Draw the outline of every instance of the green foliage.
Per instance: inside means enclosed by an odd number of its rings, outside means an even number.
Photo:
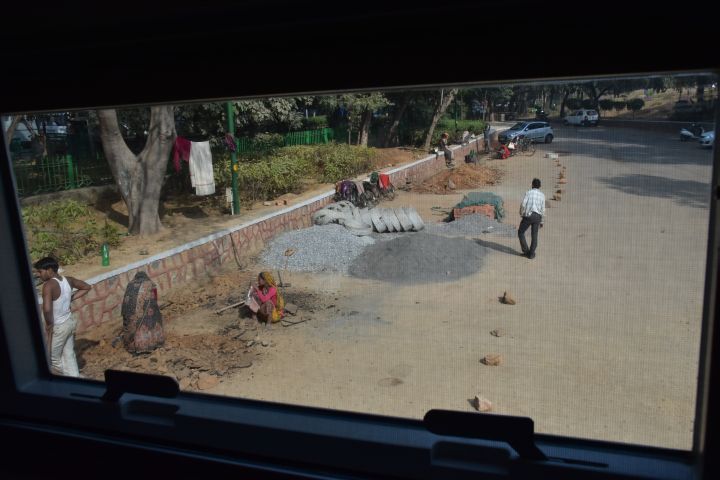
[[[471,134],[482,135],[485,124],[485,122],[481,120],[457,120],[457,127],[454,119],[446,118],[442,118],[438,123],[431,139],[431,145],[435,146],[439,143],[440,137],[444,131],[449,134],[451,141],[460,139],[455,137],[461,136],[463,131],[468,130]]]
[[[28,237],[28,243],[31,257],[33,261],[48,255],[55,257],[61,264],[71,264],[86,256],[98,253],[101,244],[106,242],[111,246],[117,246],[120,242],[120,233],[117,227],[107,222],[100,227],[88,207],[73,200],[65,200],[37,206],[30,206],[23,209],[22,214]]]
[[[635,112],[640,110],[644,107],[645,103],[643,99],[639,98],[634,98],[627,101],[627,108],[632,111]]]
[[[626,109],[626,102],[622,101],[614,101],[613,104],[613,108],[617,111],[619,112]]]
[[[251,202],[271,199],[288,192],[299,193],[305,181],[310,180],[331,183],[369,171],[372,167],[372,160],[375,155],[375,149],[344,144],[330,143],[321,145],[305,145],[285,147],[275,150],[271,153],[253,159],[241,158],[238,173],[238,187],[242,202]],[[217,189],[223,189],[231,185],[230,154],[224,153],[216,158],[213,165]]]
[[[375,150],[371,148],[344,144],[336,144],[332,144],[320,145],[315,148],[311,158],[311,162],[310,167],[314,169],[316,178],[321,181],[328,183],[332,183],[355,176],[363,172],[370,170],[372,166],[372,160],[375,155]]]
[[[348,116],[346,120],[351,124],[352,129],[356,131],[360,128],[362,119],[363,113],[367,111],[375,112],[379,110],[392,105],[392,102],[382,93],[376,91],[371,93],[332,95],[319,98],[319,104],[324,108],[330,110],[336,110],[342,107],[347,111]],[[334,126],[339,127],[336,123]]]
[[[274,156],[267,159],[250,163],[244,163],[239,166],[238,177],[238,186],[241,196],[246,199],[253,200],[270,199],[282,194],[290,192],[300,192],[305,171],[302,163],[288,157]]]
[[[582,102],[580,99],[576,98],[568,98],[565,104],[568,109],[572,110],[576,110],[582,108]]]
[[[611,99],[603,99],[598,102],[601,109],[604,110],[608,111],[613,109],[615,102]]]
[[[308,130],[313,130],[328,127],[329,125],[328,120],[326,115],[320,115],[312,117],[303,118],[302,123],[302,128]]]
[[[275,150],[284,146],[284,139],[283,135],[274,133],[258,133],[253,139],[254,149],[261,151],[270,151]]]

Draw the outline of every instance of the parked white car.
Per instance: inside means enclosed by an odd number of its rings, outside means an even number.
[[[699,141],[700,146],[703,147],[712,148],[714,144],[715,134],[714,130],[712,131],[706,132],[701,135]]]
[[[599,121],[599,115],[596,110],[588,109],[579,109],[566,116],[562,122],[566,125],[577,125],[590,126],[588,125],[596,126]]]
[[[503,131],[498,134],[498,139],[500,143],[504,144],[516,137],[521,136],[525,136],[534,142],[551,143],[554,137],[554,131],[548,122],[542,121],[527,121],[525,122],[518,122],[509,129]]]

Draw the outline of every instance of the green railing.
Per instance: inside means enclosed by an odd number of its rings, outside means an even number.
[[[26,160],[13,162],[13,168],[17,186],[17,194],[22,197],[45,193],[79,188],[96,185],[104,185],[114,182],[108,164],[99,162],[95,163],[75,162],[71,154],[64,155],[51,155],[38,160]]]
[[[243,137],[237,138],[238,153],[261,153],[276,147],[300,145],[326,144],[335,139],[334,130],[331,128],[324,128],[320,129],[290,132],[286,134],[280,139],[278,134],[278,139],[277,146],[267,142],[260,143],[251,138]]]
[[[92,146],[87,138],[48,138],[47,150],[48,155],[41,159],[16,141],[11,146],[14,172],[19,196],[23,197],[46,193],[85,187],[112,184],[114,180],[108,164],[100,150]],[[306,145],[330,143],[335,137],[332,127],[313,130],[290,132],[279,139],[278,146]],[[266,142],[262,147],[249,138],[237,138],[239,153],[258,152],[269,148]],[[172,162],[168,162],[168,173],[173,173]]]
[[[334,131],[330,128],[322,128],[322,129],[291,132],[285,135],[285,146],[298,145],[325,144],[334,139]]]

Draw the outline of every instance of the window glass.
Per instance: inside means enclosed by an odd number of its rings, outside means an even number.
[[[433,408],[531,416],[538,432],[688,450],[692,442],[708,228],[713,146],[684,141],[663,121],[698,122],[710,131],[717,106],[716,77],[701,74],[596,80],[319,95],[3,116],[30,255],[36,268],[38,306],[56,321],[45,340],[53,346],[49,361],[58,373],[102,381],[105,369],[124,369],[172,376],[188,391],[418,419]],[[531,123],[530,128],[555,128],[531,148],[500,161],[495,135],[508,129],[504,114],[533,119],[535,105],[543,105],[552,123]],[[553,123],[570,111],[576,116],[598,112],[572,109],[590,100],[608,121],[593,129]],[[705,101],[692,113],[672,110],[679,93]],[[493,141],[486,152],[482,133],[488,123]],[[643,101],[646,88],[654,88],[653,103]],[[73,350],[77,369],[61,347]],[[468,107],[488,101],[489,111]],[[523,130],[528,122],[518,122],[508,130]],[[591,92],[613,92],[589,99]]]

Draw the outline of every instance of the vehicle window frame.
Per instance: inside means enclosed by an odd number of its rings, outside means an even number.
[[[137,442],[155,448],[216,457],[225,461],[243,462],[261,467],[283,461],[302,471],[323,471],[343,475],[352,470],[371,476],[387,475],[426,478],[427,471],[448,472],[443,478],[452,478],[453,468],[479,475],[488,472],[483,461],[467,457],[471,453],[481,456],[492,448],[509,452],[508,460],[498,466],[488,463],[492,474],[529,478],[522,473],[548,472],[550,467],[557,478],[584,471],[599,478],[631,477],[654,471],[658,477],[695,474],[707,417],[717,411],[719,402],[710,402],[710,388],[718,388],[710,380],[711,368],[717,368],[717,330],[712,329],[717,317],[718,258],[720,217],[717,195],[711,201],[706,274],[694,449],[688,452],[538,434],[534,435],[538,446],[552,456],[609,463],[608,469],[560,461],[550,464],[523,461],[503,443],[491,440],[466,439],[429,433],[420,421],[385,417],[183,392],[171,399],[147,394],[127,393],[115,404],[101,399],[107,388],[103,382],[51,376],[42,348],[42,331],[14,180],[4,137],[0,158],[0,261],[5,266],[0,293],[0,342],[3,346],[0,367],[0,423],[30,429],[47,429],[66,436],[83,435],[98,437],[98,441]],[[177,414],[170,419],[144,417],[133,412],[141,403],[177,407]],[[119,97],[108,92],[105,105],[129,105],[146,104],[144,95],[128,93],[124,104],[116,101]],[[467,449],[459,462],[442,458],[440,445],[459,445]],[[247,98],[270,95],[273,91],[239,85],[234,93]],[[217,86],[218,96],[163,98],[165,102],[227,97],[227,91]],[[711,186],[720,189],[718,174],[719,154],[715,149]],[[335,79],[335,90],[327,88],[319,92],[341,91],[342,79]],[[421,84],[442,87],[455,85],[452,81]],[[299,94],[309,90],[285,90],[284,94]],[[89,93],[72,98],[96,99]],[[52,102],[49,95],[34,102]],[[391,460],[375,462],[370,458]]]

